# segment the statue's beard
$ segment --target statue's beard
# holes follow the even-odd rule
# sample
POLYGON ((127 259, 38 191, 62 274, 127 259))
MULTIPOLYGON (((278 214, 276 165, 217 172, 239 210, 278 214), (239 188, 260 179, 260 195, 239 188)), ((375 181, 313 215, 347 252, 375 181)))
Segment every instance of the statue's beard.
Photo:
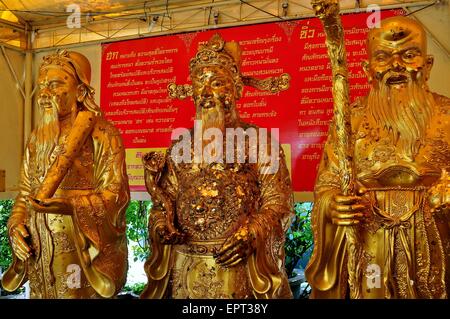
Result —
POLYGON ((218 99, 199 97, 196 103, 197 110, 196 113, 196 121, 201 120, 201 157, 196 160, 202 163, 213 163, 215 158, 220 159, 223 154, 223 149, 221 145, 223 146, 223 137, 225 134, 225 113, 222 101, 218 99), (206 153, 209 159, 204 158, 206 153), (209 150, 208 152, 204 150, 209 150))
POLYGON ((379 82, 379 88, 373 87, 369 93, 368 100, 368 114, 387 131, 393 142, 397 147, 408 159, 413 160, 419 150, 420 145, 424 142, 426 130, 432 117, 434 101, 432 94, 426 89, 425 84, 421 78, 414 80, 410 79, 400 87, 392 87, 385 83, 387 75, 379 82))
POLYGON ((47 102, 51 104, 51 109, 45 109, 44 107, 40 107, 41 111, 41 119, 36 130, 35 138, 36 152, 36 160, 39 168, 38 173, 40 177, 45 177, 45 176, 53 161, 51 157, 53 151, 58 144, 60 133, 60 127, 56 102, 52 100, 47 102))
POLYGON ((223 134, 225 131, 225 112, 221 102, 215 99, 202 99, 199 103, 196 116, 197 120, 201 120, 202 124, 202 133, 209 129, 214 128, 219 129, 223 134), (209 107, 204 107, 206 103, 209 107))

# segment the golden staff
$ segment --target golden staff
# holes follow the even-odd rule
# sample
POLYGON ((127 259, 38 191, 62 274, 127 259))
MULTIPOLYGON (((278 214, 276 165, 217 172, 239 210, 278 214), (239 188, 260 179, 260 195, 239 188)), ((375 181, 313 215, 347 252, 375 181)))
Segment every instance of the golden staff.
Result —
MULTIPOLYGON (((349 98, 349 93, 348 74, 344 36, 344 32, 339 14, 340 10, 338 0, 312 0, 311 3, 316 15, 321 21, 324 27, 326 38, 326 43, 331 63, 333 84, 332 90, 334 105, 334 115, 335 129, 337 140, 337 154, 339 165, 340 188, 343 195, 350 195, 354 194, 355 189, 353 164, 352 160, 353 154, 353 146, 351 140, 351 114, 349 98)), ((348 263, 347 262, 348 277, 348 281, 350 289, 350 297, 353 299, 361 298, 361 271, 359 262, 362 256, 362 249, 360 245, 360 239, 359 232, 356 226, 344 226, 346 231, 348 263)))

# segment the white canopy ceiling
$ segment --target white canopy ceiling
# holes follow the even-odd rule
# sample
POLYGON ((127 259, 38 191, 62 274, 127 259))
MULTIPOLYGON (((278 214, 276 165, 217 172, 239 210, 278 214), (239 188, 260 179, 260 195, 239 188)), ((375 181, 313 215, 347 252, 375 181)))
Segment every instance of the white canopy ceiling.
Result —
MULTIPOLYGON (((305 17, 312 15, 310 0, 197 0, 193 1, 175 0, 155 0, 151 1, 125 0, 0 0, 0 43, 24 49, 28 48, 37 49, 96 41, 108 41, 119 39, 178 32, 222 26, 226 26, 305 17), (70 28, 66 21, 78 22, 74 19, 73 12, 66 12, 68 8, 73 9, 74 4, 78 6, 80 11, 79 28, 70 28)), ((377 4, 383 7, 404 7, 432 5, 439 1, 415 1, 383 0, 378 1, 350 0, 340 1, 342 10, 353 10, 366 7, 370 4, 377 4)))

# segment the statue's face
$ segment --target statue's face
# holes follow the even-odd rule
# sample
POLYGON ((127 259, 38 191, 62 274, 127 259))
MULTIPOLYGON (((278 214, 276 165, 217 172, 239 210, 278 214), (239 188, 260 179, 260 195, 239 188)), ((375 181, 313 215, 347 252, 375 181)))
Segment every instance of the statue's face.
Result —
POLYGON ((432 58, 426 56, 426 38, 423 29, 415 22, 405 18, 393 18, 386 21, 380 28, 372 30, 369 34, 369 62, 365 67, 370 82, 377 87, 384 85, 391 87, 402 87, 410 82, 419 80, 420 77, 427 79, 432 63, 432 58))
POLYGON ((218 107, 220 107, 226 114, 235 106, 236 94, 235 84, 230 72, 219 66, 208 66, 199 68, 190 76, 193 84, 193 96, 197 111, 218 107))
POLYGON ((56 108, 59 118, 63 118, 70 114, 76 106, 77 100, 78 84, 74 76, 59 67, 54 67, 50 66, 40 70, 38 81, 39 88, 38 99, 38 105, 44 109, 44 111, 50 111, 54 108, 56 108))

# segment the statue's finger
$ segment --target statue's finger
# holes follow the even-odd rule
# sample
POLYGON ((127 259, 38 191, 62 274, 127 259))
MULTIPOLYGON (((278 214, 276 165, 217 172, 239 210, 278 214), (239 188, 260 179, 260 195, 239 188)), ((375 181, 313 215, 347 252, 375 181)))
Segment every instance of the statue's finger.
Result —
POLYGON ((234 250, 227 250, 227 251, 221 254, 222 255, 217 255, 215 256, 216 260, 217 263, 221 264, 223 263, 231 257, 235 252, 234 250))
POLYGON ((238 253, 239 249, 239 246, 233 246, 233 247, 227 250, 227 251, 220 255, 217 255, 216 260, 219 264, 221 264, 225 262, 235 254, 238 253))
POLYGON ((49 206, 50 204, 58 202, 57 199, 44 199, 40 201, 40 205, 43 206, 49 206))
POLYGON ((25 254, 22 252, 18 250, 15 250, 14 252, 18 259, 22 261, 25 261, 27 259, 25 254))
POLYGON ((30 199, 28 202, 32 207, 33 209, 37 211, 38 210, 42 208, 41 206, 37 204, 34 200, 30 199))
POLYGON ((18 225, 17 225, 15 229, 22 235, 22 237, 26 238, 29 237, 29 234, 25 226, 26 225, 20 224, 18 225))
POLYGON ((29 253, 31 250, 25 240, 20 236, 16 236, 15 241, 14 241, 16 245, 22 249, 23 249, 24 252, 29 253))
POLYGON ((220 265, 223 267, 228 267, 237 260, 240 259, 242 259, 242 257, 240 253, 235 253, 226 260, 221 263, 220 265))
POLYGON ((361 211, 366 209, 366 206, 361 204, 352 204, 348 205, 336 205, 334 209, 335 210, 339 212, 354 212, 361 211))
POLYGON ((361 197, 357 196, 338 195, 336 195, 334 199, 335 199, 336 203, 341 204, 353 204, 360 200, 361 197))
POLYGON ((230 263, 225 267, 229 268, 235 266, 244 260, 243 258, 238 258, 238 259, 234 261, 231 263, 230 263))
POLYGON ((341 219, 333 218, 332 220, 333 224, 337 225, 338 226, 351 226, 356 225, 360 223, 360 221, 355 219, 341 219))
POLYGON ((29 255, 29 253, 23 248, 19 246, 15 243, 13 243, 13 250, 16 255, 19 259, 23 261, 27 259, 29 255))
POLYGON ((239 244, 239 241, 235 240, 234 237, 232 237, 228 239, 227 240, 222 246, 217 253, 217 256, 219 256, 225 253, 234 247, 239 244))
POLYGON ((347 212, 343 213, 335 211, 333 211, 332 216, 332 218, 341 219, 359 219, 364 217, 364 214, 359 212, 347 212))

